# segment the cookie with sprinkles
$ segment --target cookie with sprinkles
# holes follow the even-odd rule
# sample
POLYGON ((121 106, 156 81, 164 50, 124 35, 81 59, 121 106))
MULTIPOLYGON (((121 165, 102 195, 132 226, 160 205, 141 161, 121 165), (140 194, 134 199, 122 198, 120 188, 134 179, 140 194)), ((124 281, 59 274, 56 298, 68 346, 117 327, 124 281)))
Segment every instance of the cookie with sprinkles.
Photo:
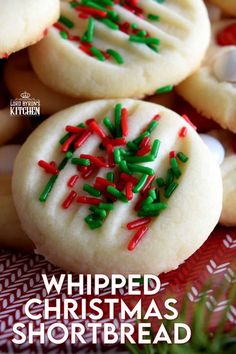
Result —
POLYGON ((198 70, 177 87, 177 92, 201 113, 208 118, 212 119, 218 123, 222 128, 231 130, 232 132, 236 132, 236 45, 236 20, 225 20, 216 22, 212 26, 212 37, 210 46, 200 69, 198 70))
POLYGON ((212 3, 218 6, 226 13, 231 15, 236 16, 236 4, 235 0, 210 0, 212 3))
POLYGON ((141 98, 145 96, 154 94, 156 90, 175 85, 180 82, 195 70, 199 65, 209 44, 210 34, 209 21, 206 8, 202 0, 195 1, 189 0, 167 0, 163 1, 153 0, 107 0, 95 1, 79 0, 77 1, 61 1, 61 15, 59 21, 49 31, 47 36, 38 44, 30 48, 29 53, 34 70, 42 81, 51 88, 65 94, 78 97, 101 98, 125 98, 130 97, 141 98))
POLYGON ((59 0, 39 0, 35 1, 27 0, 12 0, 10 1, 2 1, 1 4, 0 20, 1 24, 0 29, 0 58, 7 58, 12 53, 20 50, 35 43, 44 37, 48 27, 58 20, 59 14, 59 7, 60 3, 59 0))
POLYGON ((50 261, 66 270, 85 273, 103 273, 109 275, 116 273, 127 275, 131 273, 153 273, 157 274, 174 269, 199 248, 207 238, 219 220, 222 203, 222 183, 219 166, 187 117, 182 117, 162 106, 147 102, 125 99, 127 100, 98 100, 74 106, 56 114, 47 120, 32 133, 18 154, 14 168, 13 179, 13 196, 23 229, 36 245, 36 251, 50 261))

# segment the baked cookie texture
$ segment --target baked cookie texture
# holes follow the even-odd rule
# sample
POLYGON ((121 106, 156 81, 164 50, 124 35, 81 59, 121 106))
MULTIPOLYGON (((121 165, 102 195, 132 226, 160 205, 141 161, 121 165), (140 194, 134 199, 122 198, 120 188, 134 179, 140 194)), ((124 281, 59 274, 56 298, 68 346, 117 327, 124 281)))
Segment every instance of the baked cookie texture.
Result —
POLYGON ((39 80, 37 76, 34 72, 32 68, 29 60, 27 51, 23 50, 11 56, 7 61, 4 67, 4 80, 9 91, 12 97, 20 97, 20 94, 25 91, 29 92, 31 96, 40 99, 40 110, 42 114, 52 114, 80 102, 79 99, 77 99, 60 94, 52 90, 46 86, 39 80))
POLYGON ((4 144, 13 138, 24 130, 24 129, 28 127, 28 123, 25 118, 24 118, 17 116, 11 116, 10 113, 10 109, 11 108, 7 107, 5 108, 0 110, 0 145, 4 144))
POLYGON ((13 201, 11 189, 11 175, 0 175, 0 207, 1 211, 0 216, 0 248, 11 248, 24 251, 32 251, 34 247, 32 242, 26 235, 22 230, 19 219, 17 215, 13 201))
POLYGON ((30 59, 34 70, 42 82, 53 89, 65 94, 78 97, 95 99, 100 98, 125 98, 130 97, 141 98, 147 95, 152 95, 159 88, 179 83, 198 67, 206 51, 210 37, 210 26, 206 8, 202 1, 182 0, 175 0, 158 3, 152 0, 139 0, 138 5, 133 7, 117 4, 108 9, 98 12, 100 16, 92 17, 95 9, 85 11, 80 1, 71 4, 67 1, 61 1, 61 16, 59 22, 50 29, 48 35, 36 45, 29 48, 30 59))
POLYGON ((212 3, 218 6, 225 12, 228 14, 235 16, 236 16, 236 4, 235 0, 210 0, 212 3))
POLYGON ((225 149, 226 155, 224 160, 221 165, 221 169, 223 182, 223 206, 220 221, 221 224, 227 226, 236 226, 236 145, 235 143, 236 139, 235 135, 228 131, 220 130, 215 130, 210 133, 219 140, 223 145, 225 149))
MULTIPOLYGON (((191 125, 175 113, 163 107, 152 103, 126 99, 127 100, 100 100, 74 106, 56 114, 39 126, 28 139, 18 154, 14 168, 13 181, 13 195, 15 204, 23 229, 35 244, 37 252, 54 264, 66 270, 83 273, 101 273, 109 275, 116 273, 127 275, 131 273, 152 273, 157 274, 175 269, 199 248, 208 237, 219 220, 222 206, 222 182, 219 167, 212 157, 210 152, 191 125), (173 150, 180 151, 190 159, 184 163, 179 161, 182 173, 177 180, 178 186, 169 199, 161 195, 161 199, 166 200, 167 207, 159 216, 152 218, 147 233, 132 251, 128 247, 136 231, 127 229, 127 224, 138 218, 137 213, 134 208, 141 194, 137 194, 127 203, 119 200, 114 203, 114 210, 109 213, 100 228, 92 230, 84 220, 89 212, 89 205, 76 201, 70 204, 65 201, 72 189, 68 187, 68 181, 78 173, 77 166, 69 161, 60 172, 53 187, 44 189, 50 177, 38 164, 39 160, 60 162, 65 155, 61 152, 59 141, 65 133, 65 125, 75 126, 94 116, 98 124, 105 117, 109 117, 113 122, 114 107, 117 115, 118 102, 128 111, 128 132, 127 141, 137 138, 156 117, 160 117, 157 128, 151 133, 151 142, 158 138, 161 143, 157 159, 141 166, 152 167, 160 177, 165 178, 170 165, 169 153, 173 156, 173 150), (179 136, 183 129, 189 131, 185 137, 179 136)), ((95 156, 105 154, 104 150, 100 150, 101 138, 94 132, 80 149, 76 149, 73 156, 81 157, 81 154, 91 154, 95 156)), ((105 177, 109 169, 103 168, 85 181, 80 176, 73 190, 78 196, 87 195, 82 189, 85 183, 92 185, 96 177, 105 177)), ((139 172, 135 177, 143 177, 139 172)), ((101 128, 107 131, 101 123, 101 128)), ((49 167, 55 167, 53 162, 49 167)))
POLYGON ((236 132, 236 45, 236 38, 234 34, 236 31, 236 20, 225 20, 212 24, 212 37, 210 46, 203 62, 201 68, 183 82, 176 88, 178 93, 197 109, 201 113, 217 122, 222 128, 231 130, 232 132, 236 132))
POLYGON ((39 0, 35 1, 27 0, 13 0, 9 1, 1 1, 1 7, 0 20, 1 24, 0 33, 0 57, 7 57, 12 53, 31 45, 43 38, 46 29, 56 22, 59 16, 59 0, 39 0))

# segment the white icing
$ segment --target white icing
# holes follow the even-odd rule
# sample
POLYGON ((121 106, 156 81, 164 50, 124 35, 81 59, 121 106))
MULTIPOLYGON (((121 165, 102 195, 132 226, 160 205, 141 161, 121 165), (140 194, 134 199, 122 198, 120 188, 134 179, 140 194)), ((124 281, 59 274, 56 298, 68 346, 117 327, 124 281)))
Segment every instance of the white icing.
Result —
POLYGON ((19 145, 7 145, 0 147, 0 174, 12 174, 14 162, 19 150, 21 146, 19 145))
POLYGON ((222 52, 215 57, 213 64, 213 70, 214 74, 219 81, 223 82, 223 81, 227 82, 236 83, 236 47, 232 48, 231 46, 227 51, 222 52))
POLYGON ((214 137, 211 136, 206 134, 200 134, 200 136, 203 141, 207 146, 212 153, 218 164, 221 165, 224 160, 225 156, 225 150, 223 146, 219 140, 214 137))

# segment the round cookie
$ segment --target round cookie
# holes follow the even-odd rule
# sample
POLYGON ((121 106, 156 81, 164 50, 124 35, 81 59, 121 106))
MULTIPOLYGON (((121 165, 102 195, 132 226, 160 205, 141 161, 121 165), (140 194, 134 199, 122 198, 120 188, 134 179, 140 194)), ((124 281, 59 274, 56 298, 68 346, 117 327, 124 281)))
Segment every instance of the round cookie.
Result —
POLYGON ((221 169, 223 180, 223 207, 220 222, 222 225, 231 226, 236 226, 236 147, 235 143, 236 139, 235 135, 227 131, 221 130, 216 130, 210 133, 210 134, 217 138, 224 146, 226 154, 224 161, 221 165, 221 169))
POLYGON ((54 115, 37 128, 28 139, 18 154, 14 168, 13 179, 13 196, 23 229, 35 244, 37 252, 53 263, 67 270, 83 273, 103 273, 109 275, 116 273, 127 275, 131 273, 150 273, 157 274, 174 269, 199 248, 207 238, 217 223, 221 212, 222 200, 222 184, 219 166, 197 133, 187 121, 173 112, 163 107, 152 103, 132 100, 100 100, 86 103, 72 107, 54 115))
POLYGON ((40 109, 42 114, 52 114, 75 104, 80 102, 78 101, 80 100, 59 94, 46 86, 40 81, 32 69, 28 56, 27 51, 20 51, 9 58, 4 68, 4 79, 7 87, 12 97, 20 97, 20 94, 25 91, 29 92, 31 96, 40 99, 40 109))
POLYGON ((218 6, 225 12, 228 14, 235 16, 236 16, 236 4, 235 0, 210 0, 212 3, 218 6))
POLYGON ((10 54, 35 43, 45 36, 45 32, 49 26, 56 22, 59 16, 59 0, 39 0, 35 1, 27 0, 12 0, 10 1, 1 1, 1 7, 0 20, 1 24, 0 31, 0 58, 7 58, 10 54))
POLYGON ((13 138, 18 134, 24 130, 28 125, 26 119, 18 116, 11 116, 10 113, 9 107, 5 108, 0 110, 0 145, 4 144, 13 138))
POLYGON ((236 51, 236 20, 226 20, 212 24, 212 38, 210 46, 205 59, 200 69, 193 74, 177 87, 177 92, 196 108, 200 112, 204 114, 207 118, 211 118, 217 122, 222 127, 230 130, 236 132, 236 51))
POLYGON ((141 98, 147 95, 152 95, 157 89, 179 83, 198 67, 206 51, 209 42, 210 32, 209 21, 205 5, 202 1, 181 0, 167 1, 159 3, 151 0, 137 0, 137 4, 119 1, 109 7, 94 8, 91 4, 81 5, 81 1, 70 3, 66 1, 61 1, 61 16, 59 22, 50 29, 48 35, 36 45, 29 48, 31 62, 36 73, 45 84, 55 90, 71 96, 93 98, 123 98, 130 97, 141 98))
POLYGON ((25 234, 22 230, 19 219, 16 213, 15 207, 13 202, 11 190, 11 175, 0 175, 0 207, 1 211, 0 216, 0 248, 11 248, 23 251, 32 251, 34 247, 32 242, 25 234))

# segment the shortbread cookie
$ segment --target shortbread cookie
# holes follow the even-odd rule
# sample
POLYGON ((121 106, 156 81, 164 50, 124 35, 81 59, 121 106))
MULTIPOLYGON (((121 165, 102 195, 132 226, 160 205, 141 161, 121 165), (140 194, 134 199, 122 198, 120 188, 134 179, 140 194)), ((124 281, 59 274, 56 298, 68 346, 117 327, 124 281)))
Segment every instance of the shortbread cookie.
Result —
POLYGON ((0 175, 10 175, 12 174, 14 162, 17 155, 21 146, 19 145, 15 145, 11 144, 13 145, 5 145, 0 147, 0 175))
POLYGON ((20 117, 16 116, 11 116, 9 107, 3 108, 5 109, 0 110, 0 145, 2 145, 10 140, 25 129, 28 124, 25 118, 20 117))
POLYGON ((59 0, 39 0, 35 1, 29 0, 13 0, 9 1, 1 1, 0 24, 1 22, 0 31, 0 58, 7 58, 10 54, 37 42, 45 35, 45 30, 55 22, 56 22, 59 16, 59 0))
POLYGON ((185 78, 198 67, 204 55, 209 42, 210 30, 206 8, 202 1, 178 0, 159 2, 150 0, 126 1, 112 1, 111 6, 97 5, 91 2, 73 1, 75 2, 61 1, 61 16, 59 21, 42 41, 29 49, 30 57, 34 70, 42 81, 51 88, 65 94, 78 97, 99 98, 133 97, 140 98, 146 95, 151 95, 159 88, 177 84, 185 78))
POLYGON ((13 248, 19 250, 28 251, 33 250, 33 245, 32 241, 28 238, 22 230, 19 219, 16 213, 15 207, 13 202, 11 190, 11 177, 8 175, 0 175, 0 211, 1 209, 0 216, 0 248, 13 248))
POLYGON ((206 117, 214 119, 222 127, 230 130, 236 133, 236 46, 236 20, 227 20, 213 24, 211 44, 201 68, 177 87, 177 92, 193 105, 199 112, 203 113, 206 117))
POLYGON ((64 95, 59 94, 45 86, 38 78, 32 69, 28 56, 27 51, 20 51, 9 58, 4 68, 4 77, 6 85, 12 97, 20 97, 21 93, 26 91, 30 93, 32 97, 40 99, 40 110, 42 114, 52 114, 75 104, 79 103, 79 99, 72 98, 64 95))
POLYGON ((224 146, 226 154, 225 158, 221 166, 222 175, 223 179, 223 205, 222 214, 220 219, 220 223, 227 226, 236 226, 236 142, 236 136, 228 131, 221 130, 217 130, 210 133, 218 139, 224 146))
POLYGON ((217 223, 221 212, 222 200, 222 184, 219 166, 188 120, 161 106, 152 103, 132 100, 100 100, 75 106, 61 112, 48 119, 32 133, 18 154, 14 168, 13 185, 14 201, 24 230, 35 243, 37 252, 53 263, 67 270, 85 273, 103 273, 109 275, 116 273, 127 275, 131 273, 152 273, 157 274, 174 269, 199 248, 209 235, 217 223))
POLYGON ((236 16, 236 1, 234 0, 210 0, 212 3, 218 6, 225 12, 228 14, 235 16, 236 16))

